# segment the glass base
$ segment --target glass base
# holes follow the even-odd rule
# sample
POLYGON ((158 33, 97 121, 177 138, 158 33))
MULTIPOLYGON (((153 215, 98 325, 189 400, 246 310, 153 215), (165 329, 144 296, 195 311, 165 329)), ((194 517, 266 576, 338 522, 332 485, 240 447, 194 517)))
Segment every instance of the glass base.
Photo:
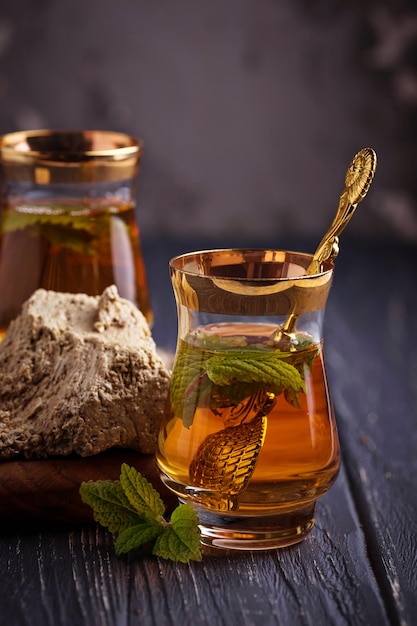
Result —
POLYGON ((200 525, 202 544, 214 548, 232 550, 267 550, 285 547, 301 542, 307 536, 314 526, 314 520, 315 502, 288 509, 276 515, 246 517, 229 515, 224 516, 204 510, 197 509, 200 525))

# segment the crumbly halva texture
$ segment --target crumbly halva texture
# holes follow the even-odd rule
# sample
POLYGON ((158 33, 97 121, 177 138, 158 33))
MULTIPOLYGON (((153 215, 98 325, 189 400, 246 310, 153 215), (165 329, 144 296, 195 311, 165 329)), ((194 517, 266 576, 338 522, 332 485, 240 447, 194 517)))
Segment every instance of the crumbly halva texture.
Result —
POLYGON ((130 302, 119 297, 116 287, 111 285, 99 296, 93 297, 82 294, 59 293, 40 289, 24 304, 20 315, 11 323, 4 339, 0 344, 0 459, 6 460, 21 456, 28 458, 43 458, 74 453, 81 456, 95 455, 112 447, 132 448, 142 453, 154 452, 168 388, 170 375, 158 353, 147 322, 141 312, 130 302))

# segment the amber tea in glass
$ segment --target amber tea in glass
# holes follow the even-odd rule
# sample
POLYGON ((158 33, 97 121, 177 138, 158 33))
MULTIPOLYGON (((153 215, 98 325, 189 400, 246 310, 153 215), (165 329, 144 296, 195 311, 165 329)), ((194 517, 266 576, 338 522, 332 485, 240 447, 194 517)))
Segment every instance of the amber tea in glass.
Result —
POLYGON ((151 322, 152 318, 138 226, 135 214, 135 186, 142 149, 141 141, 124 134, 107 131, 30 131, 6 135, 0 138, 1 193, 0 234, 0 339, 4 335, 10 321, 16 317, 23 302, 38 288, 52 289, 57 291, 98 295, 110 284, 115 284, 121 296, 134 302, 151 322))
POLYGON ((178 309, 178 340, 165 416, 160 430, 157 457, 162 480, 184 502, 191 503, 198 511, 203 543, 217 548, 240 549, 267 549, 290 545, 303 539, 313 527, 316 500, 332 486, 339 469, 339 443, 324 361, 322 331, 324 310, 332 279, 333 263, 329 260, 318 274, 305 275, 312 255, 275 250, 230 250, 206 251, 179 256, 170 262, 170 271, 178 309), (289 332, 284 331, 288 317, 296 312, 298 325, 289 332))

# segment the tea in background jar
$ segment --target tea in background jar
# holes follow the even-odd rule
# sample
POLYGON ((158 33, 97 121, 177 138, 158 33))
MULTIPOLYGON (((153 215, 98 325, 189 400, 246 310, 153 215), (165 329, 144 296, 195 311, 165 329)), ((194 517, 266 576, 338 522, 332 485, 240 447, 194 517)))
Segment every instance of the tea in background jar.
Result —
POLYGON ((122 133, 107 131, 60 131, 43 130, 11 133, 0 138, 1 198, 0 231, 0 340, 4 335, 10 321, 19 314, 22 303, 38 288, 65 292, 98 295, 110 284, 116 284, 120 295, 136 304, 151 324, 152 316, 138 226, 135 214, 135 187, 142 151, 141 141, 122 133))

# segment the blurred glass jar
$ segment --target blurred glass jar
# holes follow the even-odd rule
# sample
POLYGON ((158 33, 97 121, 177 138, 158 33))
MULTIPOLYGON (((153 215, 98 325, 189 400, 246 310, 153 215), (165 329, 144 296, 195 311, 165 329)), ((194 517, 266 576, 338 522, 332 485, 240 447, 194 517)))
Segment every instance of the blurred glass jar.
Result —
POLYGON ((135 187, 142 151, 141 141, 122 133, 107 131, 59 131, 44 130, 12 133, 0 137, 0 182, 1 186, 0 243, 0 340, 4 335, 10 321, 19 314, 22 303, 38 288, 74 293, 100 294, 107 285, 115 284, 121 297, 128 299, 139 307, 151 324, 152 316, 138 226, 135 214, 135 187))

